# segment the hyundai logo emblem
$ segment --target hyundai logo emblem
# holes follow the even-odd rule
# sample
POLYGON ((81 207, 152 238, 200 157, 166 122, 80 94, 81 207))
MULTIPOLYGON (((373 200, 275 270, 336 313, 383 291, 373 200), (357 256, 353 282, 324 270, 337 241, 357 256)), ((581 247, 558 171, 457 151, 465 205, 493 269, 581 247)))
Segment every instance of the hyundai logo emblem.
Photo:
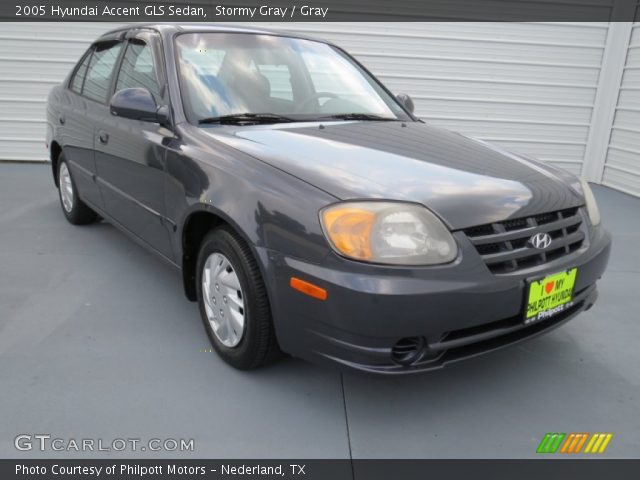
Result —
POLYGON ((540 250, 548 248, 552 244, 552 240, 551 236, 547 233, 537 233, 531 237, 529 241, 531 245, 535 248, 540 250))

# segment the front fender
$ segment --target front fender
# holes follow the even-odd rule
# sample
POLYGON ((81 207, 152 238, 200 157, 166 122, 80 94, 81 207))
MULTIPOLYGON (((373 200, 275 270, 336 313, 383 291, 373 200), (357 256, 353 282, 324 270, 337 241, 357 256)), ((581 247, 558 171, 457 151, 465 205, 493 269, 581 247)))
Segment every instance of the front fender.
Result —
POLYGON ((320 263, 330 249, 322 231, 318 217, 318 211, 325 206, 336 201, 334 197, 301 180, 244 153, 223 144, 212 144, 211 139, 206 141, 188 127, 172 142, 167 157, 167 216, 175 225, 175 246, 179 259, 182 255, 184 230, 195 212, 209 212, 230 225, 253 246, 273 250, 314 263, 320 263))

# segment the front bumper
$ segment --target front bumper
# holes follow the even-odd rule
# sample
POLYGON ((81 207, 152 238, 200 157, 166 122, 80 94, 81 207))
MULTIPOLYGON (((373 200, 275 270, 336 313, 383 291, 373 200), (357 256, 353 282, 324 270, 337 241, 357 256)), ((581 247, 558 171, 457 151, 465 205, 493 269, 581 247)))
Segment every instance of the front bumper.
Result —
MULTIPOLYGON (((589 240, 577 251, 541 266, 511 274, 493 275, 463 234, 456 234, 461 253, 455 263, 434 267, 394 267, 369 265, 343 259, 334 254, 329 255, 321 265, 311 264, 266 249, 259 252, 265 268, 278 341, 283 351, 317 363, 328 363, 365 372, 388 374, 407 374, 439 368, 445 364, 494 350, 546 332, 564 323, 580 312, 591 307, 597 298, 596 282, 602 275, 608 262, 611 243, 609 235, 602 227, 589 231, 589 240), (526 280, 571 268, 578 267, 573 306, 552 317, 525 326, 523 320, 526 280), (328 293, 327 301, 319 301, 289 288, 289 280, 293 275, 325 288, 328 293), (412 356, 411 362, 399 362, 396 347, 400 339, 413 339, 419 354, 412 356)), ((409 348, 411 344, 405 342, 401 348, 409 348)))

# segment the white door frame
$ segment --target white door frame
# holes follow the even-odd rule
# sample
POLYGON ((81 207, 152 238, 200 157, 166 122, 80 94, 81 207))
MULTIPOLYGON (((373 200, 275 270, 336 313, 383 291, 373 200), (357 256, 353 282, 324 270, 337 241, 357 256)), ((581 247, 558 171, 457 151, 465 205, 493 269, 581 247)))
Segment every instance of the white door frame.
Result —
POLYGON ((588 181, 597 183, 601 182, 612 130, 625 65, 627 57, 632 28, 632 22, 610 22, 604 51, 598 85, 585 152, 582 174, 588 181))

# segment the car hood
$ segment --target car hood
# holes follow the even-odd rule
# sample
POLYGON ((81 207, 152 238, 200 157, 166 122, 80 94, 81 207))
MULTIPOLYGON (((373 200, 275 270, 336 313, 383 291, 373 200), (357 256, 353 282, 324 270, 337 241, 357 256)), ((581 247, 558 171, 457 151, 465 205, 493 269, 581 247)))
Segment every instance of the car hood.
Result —
POLYGON ((583 199, 570 184, 577 181, 573 175, 477 140, 418 122, 339 122, 325 124, 309 123, 203 128, 206 134, 323 190, 340 199, 386 199, 408 201, 423 204, 440 216, 452 230, 582 205, 583 199))

